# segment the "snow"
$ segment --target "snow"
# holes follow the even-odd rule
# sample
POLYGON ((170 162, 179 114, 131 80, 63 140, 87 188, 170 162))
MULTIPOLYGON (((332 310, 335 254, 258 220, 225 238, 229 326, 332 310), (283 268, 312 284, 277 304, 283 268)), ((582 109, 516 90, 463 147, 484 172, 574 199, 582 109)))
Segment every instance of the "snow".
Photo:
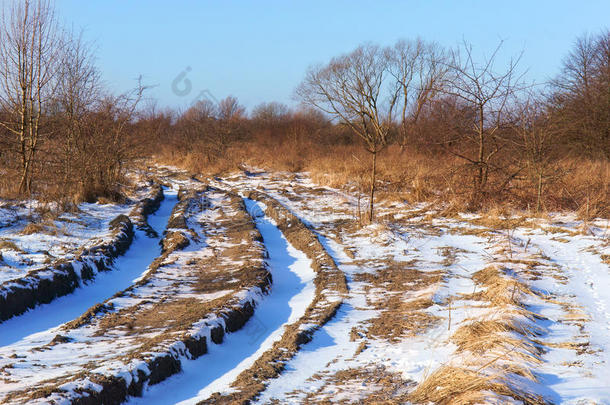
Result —
MULTIPOLYGON (((609 221, 597 220, 584 223, 573 215, 553 214, 548 219, 530 219, 510 231, 487 228, 479 223, 480 215, 470 213, 452 218, 440 217, 434 207, 396 202, 378 205, 379 216, 387 218, 373 225, 341 227, 336 224, 355 224, 356 199, 343 191, 314 185, 305 174, 261 173, 214 180, 210 184, 244 193, 260 188, 282 204, 318 233, 321 243, 347 277, 350 290, 336 316, 313 334, 313 340, 302 347, 279 377, 269 381, 258 402, 302 403, 307 399, 365 402, 368 395, 384 387, 364 380, 349 380, 342 385, 331 378, 339 372, 353 369, 380 370, 400 376, 402 389, 408 390, 445 365, 476 367, 482 359, 458 350, 451 339, 457 329, 475 320, 511 317, 541 330, 535 338, 545 349, 540 364, 522 363, 536 375, 538 382, 513 375, 509 383, 555 403, 578 404, 587 403, 610 404, 610 268, 605 257, 610 257, 609 221), (391 340, 364 334, 370 322, 383 312, 373 305, 389 294, 400 294, 403 301, 431 299, 433 304, 421 310, 439 320, 416 335, 405 334, 391 340), (537 293, 524 298, 524 309, 541 316, 531 321, 472 296, 483 288, 472 278, 476 272, 490 266, 501 268, 503 277, 518 281, 537 293), (392 286, 372 285, 364 278, 383 270, 388 261, 423 273, 442 274, 441 281, 419 288, 392 291, 392 286), (454 253, 449 261, 446 250, 454 253)), ((222 289, 209 293, 199 293, 190 286, 195 277, 182 269, 188 261, 217 254, 234 245, 223 240, 219 207, 226 203, 221 193, 205 193, 213 208, 189 217, 189 226, 204 236, 177 254, 169 256, 147 283, 111 300, 116 310, 141 305, 144 309, 161 298, 195 298, 205 302, 231 295, 240 300, 257 302, 255 314, 241 330, 227 335, 219 346, 209 340, 210 326, 224 322, 212 315, 193 324, 188 334, 208 337, 208 353, 195 360, 189 359, 183 343, 170 339, 147 355, 156 356, 169 352, 179 355, 183 371, 156 385, 146 387, 143 398, 130 398, 130 404, 198 403, 215 392, 228 393, 235 378, 280 338, 285 326, 300 318, 314 297, 314 273, 306 256, 289 244, 273 222, 262 214, 265 206, 246 199, 247 208, 254 216, 269 254, 268 265, 273 277, 271 292, 264 296, 258 288, 236 290, 222 289)), ((0 379, 5 365, 11 365, 9 376, 19 383, 0 385, 0 401, 4 393, 30 388, 43 380, 79 373, 87 362, 96 362, 96 372, 137 379, 138 368, 148 372, 141 358, 126 364, 118 358, 138 345, 137 339, 152 338, 161 332, 154 329, 145 336, 114 330, 108 336, 98 336, 95 324, 63 332, 58 326, 132 284, 144 274, 150 261, 159 254, 158 241, 137 230, 137 237, 127 254, 117 260, 114 271, 99 274, 94 281, 71 294, 0 325, 0 379), (48 343, 59 333, 70 340, 48 348, 48 343)), ((185 175, 183 180, 173 180, 174 187, 158 213, 148 220, 161 235, 176 199, 176 187, 194 188, 196 184, 185 175)), ((14 235, 21 223, 13 220, 5 207, 0 209, 0 235, 14 235)), ((83 388, 100 389, 88 379, 65 382, 68 398, 83 388)), ((1 251, 7 264, 19 261, 6 250, 1 251)), ((514 401, 489 392, 498 403, 514 401)), ((498 361, 499 366, 520 360, 509 358, 498 361)), ((241 266, 240 259, 226 259, 225 263, 241 266)), ((23 243, 33 253, 37 241, 23 243)), ((101 225, 87 237, 100 236, 101 225)), ((100 218, 105 207, 84 207, 99 210, 100 218)))
MULTIPOLYGON (((96 331, 89 327, 70 331, 68 335, 69 343, 60 343, 54 346, 52 350, 41 350, 58 335, 67 335, 61 328, 64 323, 78 317, 90 307, 107 299, 117 292, 131 285, 134 279, 140 276, 159 252, 158 238, 150 238, 142 231, 136 231, 136 238, 126 254, 117 258, 111 271, 99 273, 93 281, 77 289, 71 294, 57 299, 48 304, 39 306, 22 315, 0 323, 0 368, 9 364, 12 369, 11 377, 16 378, 22 376, 19 383, 0 385, 0 394, 18 389, 25 389, 32 384, 68 374, 80 372, 82 366, 92 358, 104 359, 115 356, 130 349, 131 339, 125 338, 110 345, 101 338, 92 338, 96 331), (95 344, 97 340, 104 344, 95 344)), ((166 190, 166 197, 157 212, 149 217, 151 224, 156 231, 161 232, 177 199, 175 190, 166 190)), ((81 388, 91 387, 86 380, 81 388)))
MULTIPOLYGON (((477 287, 471 278, 473 273, 499 261, 507 260, 500 252, 507 239, 506 231, 487 230, 490 235, 478 236, 463 234, 459 229, 486 230, 471 223, 479 217, 475 214, 464 215, 459 219, 437 217, 431 220, 435 232, 428 232, 418 224, 425 220, 426 206, 404 207, 396 203, 392 211, 403 210, 393 217, 401 222, 390 233, 380 224, 369 226, 352 235, 339 234, 326 224, 354 218, 354 199, 342 192, 312 185, 305 177, 261 174, 254 178, 238 176, 218 183, 242 190, 263 189, 322 234, 321 241, 349 278, 350 297, 335 319, 319 330, 314 337, 288 364, 286 371, 278 378, 271 381, 258 402, 265 403, 275 400, 301 402, 307 393, 326 392, 331 400, 345 394, 331 385, 322 390, 328 382, 323 376, 354 367, 364 367, 374 364, 399 373, 405 381, 421 382, 425 377, 444 364, 463 364, 464 359, 449 341, 452 333, 448 328, 446 299, 453 296, 452 331, 475 319, 493 319, 497 314, 482 303, 454 298, 476 291, 477 287), (388 257, 398 262, 416 259, 416 268, 421 271, 439 270, 443 258, 438 252, 446 246, 457 250, 457 262, 446 269, 442 284, 418 294, 432 294, 436 303, 426 311, 441 318, 441 324, 418 336, 404 338, 398 343, 368 341, 366 350, 354 357, 359 342, 349 339, 350 330, 376 316, 376 311, 367 308, 363 283, 354 282, 353 276, 361 272, 377 272, 376 258, 388 257), (347 248, 357 254, 360 264, 356 266, 344 253, 347 248), (424 209, 424 215, 408 216, 408 212, 424 209)), ((547 300, 529 300, 527 308, 549 319, 536 322, 543 332, 542 341, 551 344, 588 341, 591 349, 584 353, 562 347, 549 346, 540 366, 532 366, 541 384, 533 384, 517 378, 512 382, 557 403, 610 403, 610 384, 607 376, 610 369, 610 286, 610 269, 600 256, 610 254, 608 221, 598 220, 587 225, 569 216, 553 215, 550 220, 530 221, 530 226, 511 230, 515 253, 513 258, 531 260, 532 254, 547 267, 556 269, 568 281, 561 283, 551 274, 543 274, 539 280, 522 279, 519 265, 511 265, 512 276, 547 294, 582 310, 585 315, 584 330, 571 323, 564 307, 552 304, 547 300), (559 227, 566 231, 559 234, 549 233, 547 229, 559 227), (574 235, 584 228, 586 235, 574 235)), ((383 294, 383 290, 369 289, 368 295, 383 294)), ((359 394, 352 392, 351 401, 357 400, 359 394)), ((388 211, 380 207, 380 214, 388 211)))
MULTIPOLYGON (((240 372, 250 367, 257 358, 272 346, 274 342, 280 339, 285 326, 295 321, 302 316, 315 295, 315 288, 313 284, 315 273, 311 268, 311 262, 304 253, 294 248, 284 237, 272 220, 258 216, 256 225, 262 235, 269 254, 268 265, 273 278, 272 290, 268 296, 259 297, 254 315, 241 330, 226 335, 223 343, 217 345, 209 341, 208 348, 210 352, 196 360, 182 360, 182 373, 153 386, 147 387, 142 398, 132 398, 129 404, 166 404, 171 403, 194 404, 208 397, 215 392, 227 392, 230 385, 240 372)), ((249 212, 259 212, 263 210, 262 205, 251 200, 245 200, 249 212)))
POLYGON ((592 248, 599 252, 610 253, 607 240, 591 235, 580 235, 570 236, 568 243, 553 240, 552 236, 540 230, 528 230, 518 229, 514 235, 524 241, 529 241, 530 250, 537 250, 541 254, 551 259, 549 265, 555 267, 564 276, 568 278, 567 283, 560 283, 548 278, 536 281, 532 284, 546 292, 563 298, 563 300, 579 308, 587 319, 582 330, 567 323, 561 322, 561 308, 548 304, 538 303, 541 314, 554 321, 549 327, 549 340, 556 342, 578 342, 590 344, 592 352, 577 354, 572 351, 553 347, 545 356, 546 361, 541 370, 545 384, 555 392, 555 402, 573 404, 589 401, 600 403, 610 403, 610 321, 610 267, 601 260, 601 255, 592 253, 592 248), (573 362, 580 362, 583 366, 579 368, 566 366, 573 362))
MULTIPOLYGON (((58 326, 79 316, 92 306, 107 299, 115 293, 128 287, 145 271, 150 263, 159 253, 159 239, 146 236, 145 232, 136 230, 136 237, 130 249, 123 255, 116 258, 112 271, 99 273, 93 281, 77 289, 73 293, 56 299, 50 303, 38 306, 22 315, 0 323, 0 346, 9 346, 21 340, 31 339, 38 340, 34 337, 41 332, 45 336, 56 331, 58 326)), ((149 222, 153 228, 161 234, 166 224, 172 209, 177 201, 177 192, 173 190, 166 190, 166 196, 157 212, 149 217, 149 222)))
POLYGON ((58 258, 69 259, 73 258, 76 251, 82 247, 95 245, 112 237, 109 227, 110 221, 120 214, 128 215, 133 206, 124 204, 99 204, 83 203, 79 205, 77 213, 63 213, 54 221, 43 222, 46 232, 39 232, 26 235, 22 234, 23 227, 30 222, 29 217, 40 221, 39 215, 31 210, 41 204, 31 201, 23 207, 15 206, 10 209, 0 208, 0 241, 13 242, 19 250, 15 250, 8 247, 0 248, 0 284, 24 276, 29 272, 43 267, 58 258))
MULTIPOLYGON (((287 394, 295 391, 314 392, 325 386, 326 382, 322 379, 311 378, 316 374, 323 373, 333 374, 338 371, 369 364, 383 365, 400 372, 405 380, 414 379, 420 380, 427 371, 443 363, 454 350, 454 346, 445 342, 447 335, 447 328, 445 323, 422 336, 395 345, 379 343, 363 352, 354 360, 354 354, 358 348, 359 342, 350 340, 350 330, 379 314, 374 310, 364 310, 367 306, 367 293, 364 289, 364 283, 350 281, 350 298, 347 305, 343 305, 334 319, 315 333, 312 341, 304 346, 294 359, 288 363, 287 369, 279 378, 272 380, 257 403, 267 403, 274 399, 285 398, 287 394)), ((402 241, 384 248, 377 244, 370 244, 366 229, 361 232, 363 236, 350 240, 349 245, 355 246, 360 258, 374 259, 385 256, 404 256, 405 245, 402 241)), ((345 254, 341 245, 330 239, 323 239, 325 247, 344 272, 352 276, 360 272, 372 272, 370 268, 361 268, 345 264, 352 261, 345 254)), ((413 241, 408 250, 422 250, 420 259, 433 262, 437 259, 436 247, 446 246, 449 241, 438 237, 436 241, 413 241)))

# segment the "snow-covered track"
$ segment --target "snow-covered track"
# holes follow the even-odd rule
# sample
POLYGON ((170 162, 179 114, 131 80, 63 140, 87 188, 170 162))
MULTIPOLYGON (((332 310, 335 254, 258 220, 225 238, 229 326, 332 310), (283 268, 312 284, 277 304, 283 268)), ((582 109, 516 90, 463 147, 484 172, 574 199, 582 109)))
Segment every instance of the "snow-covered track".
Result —
POLYGON ((443 212, 443 206, 411 206, 398 199, 378 203, 376 224, 359 224, 358 200, 343 191, 317 186, 304 174, 259 172, 255 174, 243 173, 224 179, 210 180, 222 186, 243 190, 262 190, 285 206, 319 235, 322 243, 348 277, 350 292, 336 318, 325 326, 285 366, 278 378, 271 379, 255 403, 464 403, 470 399, 475 403, 610 403, 606 374, 608 362, 607 335, 607 295, 602 287, 608 273, 608 224, 604 219, 585 224, 565 214, 544 218, 443 212))
MULTIPOLYGON (((46 403, 67 401, 73 403, 120 403, 130 395, 140 395, 145 386, 155 384, 180 371, 182 361, 206 354, 209 342, 221 343, 225 333, 239 330, 253 314, 256 300, 268 290, 272 279, 264 264, 265 251, 252 220, 239 197, 215 190, 180 191, 180 202, 175 206, 162 242, 162 253, 135 284, 92 308, 80 317, 64 325, 58 335, 49 342, 29 347, 28 359, 37 358, 36 352, 43 351, 49 363, 44 366, 54 378, 41 379, 39 375, 30 381, 13 380, 13 385, 23 389, 9 390, 3 398, 0 389, 0 401, 46 403), (59 359, 52 353, 76 353, 86 347, 88 352, 81 364, 73 359, 59 359)), ((9 377, 20 378, 9 371, 9 377)))
POLYGON ((347 281, 343 272, 339 270, 335 262, 319 241, 317 235, 289 210, 274 199, 263 193, 254 191, 248 197, 263 204, 265 214, 272 218, 289 243, 302 252, 312 261, 312 267, 316 274, 314 279, 315 295, 302 317, 285 327, 282 336, 247 369, 240 373, 231 386, 228 394, 216 393, 206 400, 200 401, 199 404, 218 403, 248 403, 259 395, 265 388, 268 381, 281 374, 286 364, 299 350, 301 346, 311 341, 313 334, 332 319, 340 308, 348 291, 347 281))

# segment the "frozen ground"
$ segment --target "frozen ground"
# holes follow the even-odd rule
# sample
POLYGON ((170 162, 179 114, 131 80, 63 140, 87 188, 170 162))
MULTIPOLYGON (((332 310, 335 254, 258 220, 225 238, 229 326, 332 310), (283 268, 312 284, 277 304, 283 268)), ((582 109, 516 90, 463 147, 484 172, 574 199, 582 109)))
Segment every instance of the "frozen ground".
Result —
MULTIPOLYGON (((56 213, 57 207, 51 203, 46 204, 35 201, 16 203, 8 201, 0 201, 0 284, 21 277, 33 270, 39 269, 59 259, 70 260, 80 250, 100 243, 113 237, 108 224, 120 214, 129 215, 135 204, 116 204, 80 203, 73 212, 56 213)), ((139 201, 150 189, 135 176, 134 181, 139 187, 130 196, 133 201, 139 201)))
POLYGON ((112 236, 108 226, 110 221, 120 214, 128 214, 133 207, 128 205, 100 204, 92 204, 84 203, 79 206, 79 212, 75 214, 64 214, 53 220, 48 220, 43 223, 42 230, 29 234, 26 227, 32 210, 31 204, 23 207, 0 208, 0 283, 21 277, 28 272, 42 267, 59 258, 70 259, 79 248, 93 245, 112 236))
MULTIPOLYGON (((345 230, 343 224, 347 217, 354 222, 357 210, 354 198, 335 190, 316 187, 304 176, 261 174, 256 176, 239 176, 218 183, 239 189, 261 188, 279 200, 323 235, 324 245, 350 279, 349 305, 344 307, 334 320, 319 331, 312 342, 304 346, 280 377, 272 381, 259 399, 259 403, 340 400, 351 402, 369 402, 394 395, 399 399, 401 392, 409 391, 443 366, 478 364, 477 354, 457 350, 453 336, 460 327, 481 319, 493 319, 498 311, 507 311, 484 300, 474 300, 468 295, 482 288, 472 278, 475 273, 491 265, 501 264, 509 275, 538 293, 532 296, 524 295, 522 307, 537 314, 535 329, 540 328, 540 336, 535 339, 541 348, 540 362, 518 364, 533 372, 533 381, 526 382, 510 376, 511 381, 544 401, 558 403, 610 403, 610 317, 609 225, 607 219, 585 224, 569 216, 554 214, 547 220, 525 220, 507 229, 486 225, 480 217, 468 215, 462 219, 444 218, 428 207, 409 207, 399 202, 380 207, 379 216, 385 216, 381 223, 353 231, 345 230), (436 321, 414 333, 404 329, 402 336, 391 340, 365 335, 373 319, 380 316, 380 309, 373 303, 393 288, 371 288, 358 274, 381 272, 383 261, 408 262, 403 271, 443 271, 441 282, 401 293, 403 303, 418 297, 431 297, 432 302, 424 311, 436 317, 436 321), (382 382, 375 376, 384 373, 399 375, 401 384, 382 382), (361 340, 353 337, 354 330, 367 337, 361 340)), ((490 395, 487 400, 509 401, 499 395, 490 395)), ((513 349, 509 347, 498 356, 505 356, 513 349)))
MULTIPOLYGON (((22 315, 0 323, 0 369, 7 366, 16 371, 11 373, 11 379, 18 384, 10 383, 0 384, 0 398, 5 389, 9 392, 29 387, 33 382, 50 380, 73 370, 79 370, 79 366, 87 356, 113 355, 119 345, 100 345, 96 347, 87 341, 87 331, 75 333, 70 337, 75 344, 64 348, 58 347, 54 350, 39 350, 52 342, 57 335, 62 336, 66 333, 62 329, 65 323, 78 317, 92 306, 111 297, 116 293, 129 286, 146 271, 149 265, 159 254, 159 238, 151 238, 142 231, 136 231, 136 238, 128 252, 115 261, 112 271, 100 273, 91 283, 75 290, 72 294, 59 298, 48 304, 39 306, 22 315), (58 367, 61 362, 64 367, 58 367)), ((157 212, 149 217, 149 224, 160 233, 164 230, 176 200, 176 190, 166 190, 165 198, 157 212)))
MULTIPOLYGON (((159 238, 150 238, 142 231, 136 230, 135 240, 126 254, 117 258, 111 272, 102 272, 97 275, 95 280, 79 288, 72 294, 58 298, 49 304, 41 305, 18 317, 10 319, 0 324, 0 346, 8 347, 12 344, 41 332, 54 336, 59 326, 78 317, 88 309, 97 303, 102 302, 116 293, 130 286, 134 281, 144 273, 150 263, 159 253, 159 238)), ((164 199, 158 211, 147 220, 152 228, 160 234, 165 228, 173 207, 177 203, 176 190, 166 190, 164 199)))
MULTIPOLYGON (((199 403, 218 393, 226 396, 237 389, 233 382, 284 335, 286 326, 302 316, 321 285, 315 285, 315 264, 289 242, 273 220, 261 214, 263 206, 244 198, 247 210, 254 215, 268 255, 267 266, 273 277, 272 289, 265 295, 241 286, 236 280, 249 274, 237 271, 256 256, 240 232, 230 226, 240 216, 226 190, 235 190, 244 197, 253 189, 273 197, 310 227, 347 279, 349 289, 338 312, 290 357, 279 376, 264 380, 264 389, 254 400, 258 403, 459 403, 503 403, 610 404, 610 225, 606 219, 585 223, 568 214, 554 214, 546 218, 506 218, 475 215, 443 216, 438 207, 409 205, 401 201, 379 203, 377 224, 358 224, 357 198, 342 191, 311 184, 305 174, 251 172, 209 181, 215 188, 202 193, 203 208, 189 210, 190 245, 166 257, 146 283, 130 287, 159 253, 157 242, 140 232, 130 251, 116 263, 117 270, 104 274, 72 294, 0 325, 0 400, 33 383, 77 373, 86 362, 101 361, 95 372, 128 377, 143 363, 114 360, 118 353, 131 353, 145 339, 157 342, 151 352, 172 348, 178 336, 217 318, 204 316, 208 306, 233 296, 258 302, 253 317, 238 331, 226 334, 221 344, 209 342, 208 353, 194 360, 187 355, 180 355, 181 371, 157 384, 145 385, 142 397, 129 397, 130 404, 199 403), (110 299, 119 318, 106 316, 68 333, 56 328, 127 287, 129 293, 110 299), (187 310, 201 307, 201 317, 177 313, 170 317, 157 302, 170 306, 187 302, 187 310), (122 327, 128 316, 143 316, 150 324, 122 327), (61 334, 72 339, 48 344, 61 334), (98 329, 110 320, 113 325, 100 334, 98 329), (187 318, 178 330, 167 326, 187 318)), ((170 192, 158 213, 149 221, 161 235, 177 197, 170 192)), ((176 188, 193 189, 202 186, 185 174, 170 179, 176 188)), ((100 391, 93 380, 74 381, 63 388, 73 393, 87 384, 100 391)), ((165 167, 158 172, 165 177, 176 170, 165 167)), ((21 243, 17 230, 11 239, 21 243)))

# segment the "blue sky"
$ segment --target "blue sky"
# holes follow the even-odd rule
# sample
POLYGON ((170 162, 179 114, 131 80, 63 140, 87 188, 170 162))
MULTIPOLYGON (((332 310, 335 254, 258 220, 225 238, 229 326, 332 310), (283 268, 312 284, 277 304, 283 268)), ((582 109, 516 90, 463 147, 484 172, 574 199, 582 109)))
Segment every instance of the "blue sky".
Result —
MULTIPOLYGON (((109 87, 118 92, 132 87, 141 73, 146 83, 157 85, 151 92, 161 106, 185 107, 204 90, 219 98, 232 94, 250 108, 263 101, 277 101, 293 104, 292 94, 309 65, 327 61, 333 56, 344 53, 367 41, 387 46, 399 39, 420 37, 452 47, 463 39, 471 42, 478 53, 490 53, 501 39, 505 40, 505 56, 523 51, 522 68, 528 68, 528 79, 543 81, 558 72, 561 60, 570 49, 576 37, 586 32, 595 33, 610 26, 610 0, 577 0, 448 1, 346 1, 245 1, 77 0, 56 0, 57 12, 65 23, 85 30, 85 37, 96 42, 99 66, 109 87), (172 83, 182 71, 191 84, 191 91, 181 97, 172 90, 172 83)), ((177 88, 186 93, 186 83, 181 81, 177 88)))

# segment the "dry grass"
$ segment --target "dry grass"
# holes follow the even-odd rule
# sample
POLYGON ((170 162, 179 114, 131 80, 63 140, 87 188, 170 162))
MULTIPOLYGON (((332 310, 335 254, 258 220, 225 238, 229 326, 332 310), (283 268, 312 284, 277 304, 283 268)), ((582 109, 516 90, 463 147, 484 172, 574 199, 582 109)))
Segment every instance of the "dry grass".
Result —
MULTIPOLYGON (((124 329, 128 335, 138 335, 162 330, 167 331, 182 331, 187 329, 195 322, 201 319, 207 312, 201 309, 201 303, 196 298, 191 298, 168 302, 157 302, 140 310, 136 308, 129 308, 128 310, 111 313, 101 318, 97 325, 98 329, 95 336, 102 336, 107 335, 110 330, 124 329)), ((215 304, 211 300, 208 304, 215 304)))
MULTIPOLYGON (((399 373, 391 372, 382 366, 373 366, 371 367, 349 368, 330 375, 320 373, 312 376, 311 380, 324 380, 324 385, 312 392, 307 392, 299 402, 307 404, 327 404, 331 403, 348 404, 394 404, 406 401, 406 392, 413 382, 404 380, 399 373), (366 392, 359 392, 359 388, 366 385, 366 392), (345 399, 337 400, 337 396, 341 396, 345 399)), ((286 399, 295 398, 302 391, 294 391, 286 394, 286 399)))
POLYGON ((464 235, 477 236, 487 238, 493 237, 495 235, 494 231, 486 228, 476 227, 469 227, 460 226, 456 227, 449 228, 449 233, 454 234, 464 235))
POLYGON ((432 327, 438 324, 440 318, 424 311, 433 305, 433 301, 429 298, 405 301, 401 296, 395 295, 384 300, 383 305, 379 305, 384 308, 380 315, 368 321, 367 336, 372 339, 383 339, 395 343, 400 341, 402 337, 410 336, 414 336, 422 334, 432 327))
POLYGON ((525 294, 533 295, 534 293, 527 285, 514 279, 504 276, 502 271, 496 266, 490 266, 473 274, 473 279, 476 283, 485 287, 483 291, 476 292, 470 297, 473 299, 485 300, 495 306, 500 307, 511 305, 522 309, 521 300, 525 294))
POLYGON ((510 213, 505 211, 505 207, 501 209, 496 207, 496 208, 484 211, 480 217, 470 220, 472 224, 494 230, 510 230, 519 227, 528 226, 528 218, 524 216, 514 217, 510 213))
POLYGON ((24 226, 20 233, 23 235, 30 235, 40 233, 48 233, 50 230, 52 233, 49 234, 56 234, 56 230, 54 233, 51 230, 52 228, 47 227, 45 224, 39 223, 29 223, 24 226))
POLYGON ((543 228, 544 233, 552 233, 567 234, 571 236, 576 236, 582 233, 579 232, 574 230, 573 230, 556 226, 552 226, 543 228))
POLYGON ((438 249, 439 254, 444 257, 441 263, 444 267, 449 267, 453 265, 457 262, 457 255, 464 250, 462 250, 451 246, 446 246, 438 249))
MULTIPOLYGON (((471 205, 470 172, 462 159, 439 152, 410 149, 401 150, 393 145, 381 153, 378 160, 378 201, 396 201, 441 203, 448 213, 482 208, 509 213, 516 209, 533 211, 536 204, 536 186, 527 176, 514 180, 507 186, 503 176, 494 176, 489 179, 488 190, 478 205, 471 205)), ((370 186, 369 171, 370 156, 358 144, 322 146, 306 139, 279 144, 270 144, 264 138, 249 142, 238 142, 231 146, 223 158, 210 162, 198 152, 178 153, 170 149, 160 155, 159 161, 179 166, 194 172, 215 175, 237 170, 243 163, 271 170, 292 171, 308 171, 316 184, 344 189, 365 194, 370 186)), ((569 210, 578 212, 582 219, 610 216, 610 162, 572 158, 555 162, 552 171, 564 174, 554 181, 546 184, 543 209, 548 211, 569 210)))
POLYGON ((489 315, 486 319, 467 320, 454 332, 450 339, 457 347, 457 351, 465 362, 458 364, 447 363, 443 365, 422 381, 409 395, 409 400, 416 403, 457 404, 502 403, 513 401, 520 401, 526 404, 546 404, 544 397, 528 392, 518 378, 536 381, 536 377, 531 370, 531 365, 541 363, 540 357, 544 350, 536 338, 542 332, 533 321, 534 315, 526 309, 522 302, 525 296, 535 294, 526 284, 510 277, 504 269, 496 265, 492 265, 475 273, 472 279, 482 289, 462 298, 486 302, 493 310, 493 315, 489 315))
POLYGON ((590 342, 586 341, 578 342, 569 341, 565 342, 546 342, 545 345, 549 347, 567 349, 575 351, 578 356, 589 354, 595 354, 597 351, 591 347, 590 342))
POLYGON ((546 401, 539 396, 517 391, 507 376, 507 370, 494 372, 490 374, 479 368, 468 368, 463 366, 459 367, 449 365, 440 368, 430 375, 411 392, 408 397, 409 401, 422 404, 431 403, 442 405, 465 404, 506 404, 508 398, 530 405, 547 405, 546 401))
POLYGON ((503 318, 505 319, 483 320, 476 320, 461 327, 451 336, 451 341, 457 345, 458 351, 462 352, 467 351, 476 355, 480 356, 503 353, 507 351, 514 351, 513 356, 517 356, 528 362, 540 363, 539 355, 542 354, 541 350, 530 341, 523 337, 529 334, 528 325, 511 318, 503 318))
POLYGON ((25 252, 20 248, 13 242, 5 239, 0 238, 0 250, 11 250, 22 253, 25 252))
MULTIPOLYGON (((366 335, 373 339, 383 339, 394 343, 406 336, 414 336, 422 333, 438 323, 439 318, 424 311, 433 304, 432 297, 433 293, 432 288, 428 294, 418 293, 425 289, 440 282, 442 278, 442 272, 423 272, 413 268, 414 262, 408 263, 396 262, 392 260, 381 261, 382 267, 374 272, 367 272, 354 275, 354 281, 365 283, 368 304, 373 308, 379 310, 380 314, 367 322, 366 335), (376 291, 384 291, 380 294, 376 291)), ((363 262, 355 262, 366 267, 371 263, 363 262)))

